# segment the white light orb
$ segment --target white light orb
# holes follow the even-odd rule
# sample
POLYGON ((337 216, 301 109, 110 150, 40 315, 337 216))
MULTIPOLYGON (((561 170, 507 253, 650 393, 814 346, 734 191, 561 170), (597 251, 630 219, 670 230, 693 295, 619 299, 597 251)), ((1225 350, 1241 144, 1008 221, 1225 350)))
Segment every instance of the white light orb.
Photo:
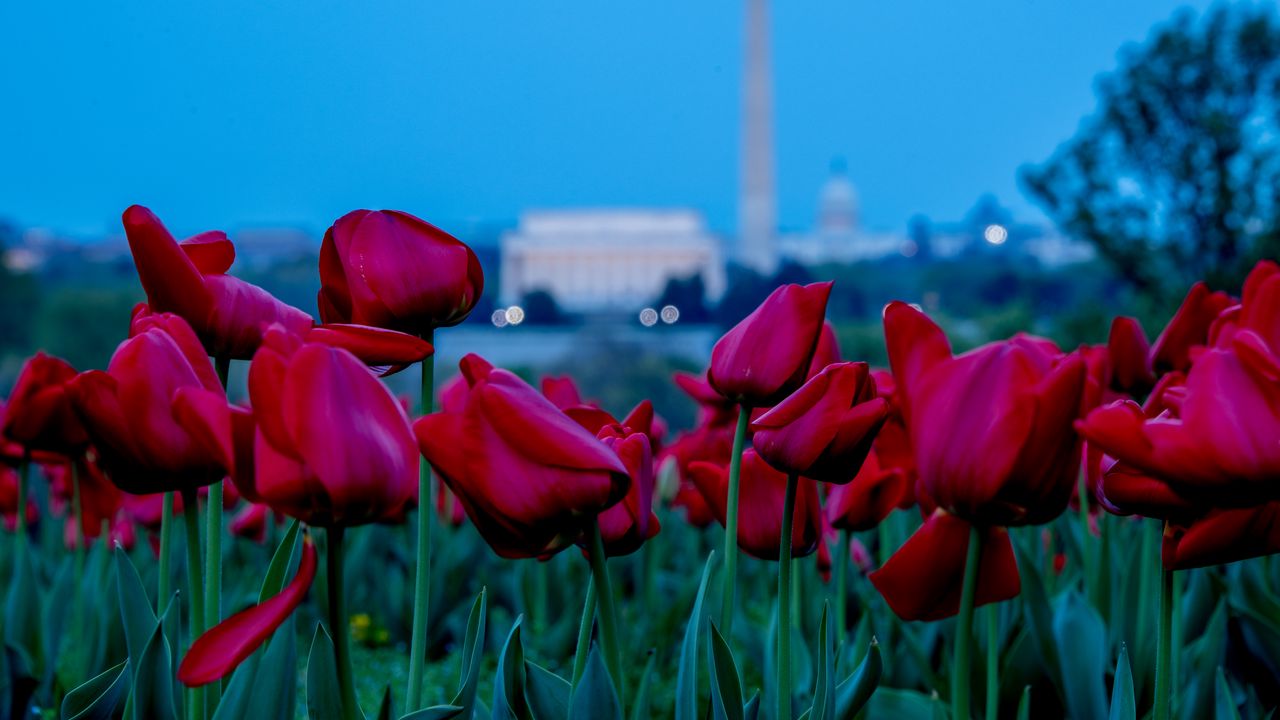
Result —
POLYGON ((525 312, 520 306, 511 306, 505 310, 505 317, 508 323, 513 326, 521 324, 525 318, 525 312))
POLYGON ((983 232, 983 236, 986 242, 992 245, 1000 245, 1006 242, 1008 238, 1008 230, 1003 226, 999 224, 991 224, 986 227, 983 232))
POLYGON ((668 324, 673 324, 679 320, 680 313, 677 307, 673 305, 665 305, 660 312, 660 317, 663 323, 668 324))
POLYGON ((639 322, 645 327, 652 327, 659 321, 659 313, 654 308, 644 308, 639 314, 639 322))
POLYGON ((495 327, 500 328, 507 326, 508 322, 505 309, 495 309, 491 315, 491 322, 495 327))

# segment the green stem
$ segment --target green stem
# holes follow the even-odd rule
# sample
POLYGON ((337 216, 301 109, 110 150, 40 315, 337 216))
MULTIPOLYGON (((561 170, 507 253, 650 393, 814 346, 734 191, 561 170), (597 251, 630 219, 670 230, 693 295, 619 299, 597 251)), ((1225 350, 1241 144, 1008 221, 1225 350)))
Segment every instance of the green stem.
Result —
MULTIPOLYGON (((185 488, 181 490, 184 506, 183 511, 186 531, 187 571, 190 601, 190 638, 193 642, 205 632, 204 595, 201 568, 201 544, 198 499, 196 491, 190 488, 185 488)), ((196 720, 205 717, 204 699, 206 695, 204 686, 189 689, 191 696, 192 717, 196 720)))
POLYGON ((356 720, 361 717, 356 699, 350 645, 350 634, 345 603, 343 561, 343 544, 344 528, 337 526, 328 529, 328 546, 326 550, 326 582, 328 594, 329 625, 334 638, 335 656, 338 672, 339 688, 343 706, 343 719, 356 720))
MULTIPOLYGON (((721 615, 720 628, 726 637, 731 636, 732 624, 735 608, 736 575, 737 571, 737 539, 739 500, 739 481, 747 428, 750 420, 751 408, 743 404, 740 408, 734 439, 729 472, 726 506, 725 541, 725 570, 722 595, 723 602, 721 615)), ((785 622, 785 616, 779 622, 785 622)))
POLYGON ((591 632, 597 604, 596 589, 594 578, 589 576, 587 580, 587 590, 580 625, 574 659, 573 672, 573 686, 576 687, 585 671, 585 667, 588 656, 591 632))
POLYGON ((987 605, 986 614, 987 633, 986 656, 986 720, 997 720, 998 716, 999 693, 998 652, 998 606, 994 603, 987 605))
MULTIPOLYGON (((210 484, 207 500, 207 508, 205 582, 204 624, 206 628, 214 628, 221 620, 221 581, 224 480, 210 484)), ((206 696, 207 714, 211 717, 219 702, 221 691, 221 683, 215 682, 206 686, 206 696)))
POLYGON ((1081 472, 1078 476, 1077 488, 1078 492, 1079 514, 1081 531, 1082 571, 1082 589, 1084 596, 1096 605, 1095 599, 1090 593, 1095 591, 1096 582, 1094 577, 1095 557, 1092 534, 1090 530, 1089 495, 1085 473, 1081 472))
POLYGON ((799 478, 794 472, 788 475, 779 543, 778 595, 779 601, 777 680, 777 720, 791 720, 791 645, 792 623, 787 620, 791 617, 792 573, 792 558, 791 545, 793 529, 793 519, 799 478))
POLYGON ((29 476, 31 462, 29 449, 23 455, 19 470, 17 517, 17 546, 16 551, 20 553, 25 552, 28 542, 27 508, 29 476))
MULTIPOLYGON (((426 655, 430 584, 431 546, 431 467, 424 457, 419 457, 419 473, 416 556, 417 560, 414 597, 414 608, 412 628, 406 710, 412 712, 423 708, 422 689, 426 655)), ((434 402, 434 355, 421 361, 421 374, 420 397, 423 415, 432 413, 434 402)), ((433 331, 429 330, 423 337, 430 343, 433 339, 433 331)))
POLYGON ((540 634, 546 628, 548 611, 548 576, 547 561, 535 560, 534 571, 534 586, 533 590, 534 612, 533 624, 540 634))
POLYGON ((164 493, 160 530, 157 609, 157 615, 163 612, 164 607, 170 597, 171 567, 173 509, 174 493, 170 491, 164 493))
POLYGON ((845 530, 840 532, 833 560, 836 566, 835 594, 836 641, 838 646, 843 645, 847 631, 847 578, 850 559, 851 536, 849 531, 845 530))
POLYGON ((1170 720, 1173 700, 1173 691, 1171 666, 1172 654, 1172 636, 1174 593, 1174 571, 1161 566, 1161 585, 1157 647, 1154 706, 1152 716, 1153 720, 1170 720))
POLYGON ((892 529, 891 521, 895 517, 893 511, 877 525, 877 553, 879 562, 879 566, 883 567, 887 563, 893 552, 892 529))
POLYGON ((971 526, 968 544, 954 649, 952 679, 952 717, 956 720, 966 720, 970 717, 970 660, 973 641, 972 634, 975 594, 983 540, 983 535, 977 526, 971 526))
POLYGON ((596 589, 599 619, 600 639, 607 668, 613 679, 618 696, 625 708, 625 699, 624 684, 621 669, 621 650, 619 645, 614 601, 603 542, 597 518, 590 523, 590 542, 588 553, 596 589))

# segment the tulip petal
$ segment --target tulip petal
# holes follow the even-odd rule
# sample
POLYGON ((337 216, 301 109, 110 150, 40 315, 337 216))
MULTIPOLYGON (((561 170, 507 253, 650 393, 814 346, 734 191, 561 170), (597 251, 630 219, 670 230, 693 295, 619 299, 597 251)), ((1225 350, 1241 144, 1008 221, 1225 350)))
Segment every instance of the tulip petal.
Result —
POLYGON ((1280 503, 1269 503, 1258 507, 1213 511, 1184 530, 1171 530, 1166 534, 1162 554, 1163 563, 1167 569, 1186 569, 1224 564, 1280 552, 1280 503))
POLYGON ((198 234, 179 243, 180 248, 202 274, 224 274, 229 270, 235 259, 235 248, 224 231, 207 231, 198 234))
POLYGON ((905 303, 894 301, 884 309, 884 327, 886 346, 894 380, 908 410, 910 409, 913 387, 920 382, 922 374, 952 356, 951 349, 945 334, 937 325, 922 312, 905 303))
POLYGON ((180 248, 177 242, 154 213, 143 207, 134 204, 123 213, 123 223, 141 283, 147 295, 148 303, 153 310, 159 312, 173 312, 197 324, 207 321, 213 309, 213 297, 205 286, 203 278, 195 265, 180 248))
MULTIPOLYGON (((939 510, 933 514, 882 567, 869 575, 870 580, 898 616, 904 620, 932 621, 954 616, 959 610, 971 526, 964 520, 939 510)), ((975 607, 1012 598, 1020 592, 1020 581, 1010 539, 1003 528, 991 527, 982 529, 984 536, 975 592, 975 607)))
POLYGON ((389 366, 400 370, 406 366, 424 360, 435 352, 432 344, 422 339, 405 333, 368 326, 337 323, 330 323, 314 327, 305 333, 305 340, 345 349, 369 366, 389 366))
POLYGON ((230 673, 268 639, 299 605, 305 597, 315 577, 317 562, 317 550, 308 534, 304 538, 301 561, 295 577, 280 593, 265 601, 231 616, 196 639, 182 661, 178 671, 178 679, 187 687, 199 687, 219 680, 230 673))
POLYGON ((182 387, 175 391, 172 403, 174 417, 211 456, 220 458, 223 466, 230 474, 236 467, 235 450, 232 433, 231 410, 224 395, 197 387, 182 387))

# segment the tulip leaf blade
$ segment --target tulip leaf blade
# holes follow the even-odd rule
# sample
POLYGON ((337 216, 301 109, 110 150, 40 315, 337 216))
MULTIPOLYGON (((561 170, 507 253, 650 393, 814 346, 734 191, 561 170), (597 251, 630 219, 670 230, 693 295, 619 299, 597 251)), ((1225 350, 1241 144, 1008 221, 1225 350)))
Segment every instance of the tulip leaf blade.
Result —
POLYGON ((474 712, 480 670, 485 644, 487 609, 487 590, 482 588, 473 604, 468 620, 464 639, 459 688, 450 705, 463 707, 470 718, 474 712))
POLYGON ((745 704, 743 712, 745 720, 758 720, 760 705, 760 694, 758 689, 745 704))
POLYGON ((622 720, 622 709, 611 678, 600 656, 598 649, 593 646, 588 656, 585 672, 579 684, 574 690, 568 720, 622 720))
POLYGON ((41 654, 40 590, 38 577, 31 557, 31 548, 27 547, 25 551, 16 553, 5 609, 4 625, 6 642, 20 650, 37 665, 41 654))
POLYGON ((650 717, 650 684, 656 659, 656 654, 652 648, 647 652, 648 658, 642 673, 640 682, 630 716, 630 720, 645 720, 650 717))
POLYGON ((465 712, 466 708, 453 705, 438 705, 419 710, 409 714, 402 716, 400 720, 451 720, 459 717, 465 712))
POLYGON ((171 653, 169 644, 163 633, 164 619, 178 604, 176 592, 160 618, 156 621, 140 654, 136 672, 133 681, 133 708, 136 717, 151 720, 167 720, 176 717, 171 653))
POLYGON ((731 650, 713 621, 709 622, 711 640, 709 650, 713 676, 711 686, 711 692, 713 715, 717 720, 744 720, 744 706, 739 671, 731 650))
POLYGON ((1215 693, 1215 720, 1239 720, 1241 718, 1223 669, 1220 665, 1216 670, 1215 693))
POLYGON ((829 620, 829 604, 824 603, 819 628, 818 672, 810 716, 811 720, 835 720, 836 705, 835 701, 834 662, 834 635, 829 620))
POLYGON ((1122 644, 1115 671, 1110 709, 1109 720, 1136 720, 1137 714, 1133 677, 1128 657, 1127 648, 1122 644))
POLYGON ((1031 698, 1031 685, 1026 685, 1020 699, 1017 711, 1017 720, 1030 720, 1031 698))
POLYGON ((525 679, 524 656, 520 633, 523 615, 516 619, 509 633, 500 655, 493 687, 493 701, 492 716, 493 720, 533 720, 525 698, 525 679))
POLYGON ((525 659, 526 678, 525 697, 534 720, 564 720, 569 713, 573 689, 570 683, 546 669, 525 659))
POLYGON ((139 669, 140 657, 157 623, 157 619, 138 572, 123 548, 117 546, 113 552, 115 563, 117 592, 126 643, 132 663, 131 668, 139 669))
POLYGON ((341 720, 343 714, 334 644, 331 636, 323 624, 318 623, 309 652, 306 674, 306 696, 308 717, 312 720, 341 720))
POLYGON ((61 707, 61 716, 65 720, 110 720, 120 708, 129 689, 131 674, 129 665, 130 661, 126 659, 73 689, 64 697, 61 707))
POLYGON ((682 644, 677 674, 675 716, 675 720, 698 720, 697 674, 698 654, 704 615, 703 607, 710 573, 715 557, 715 551, 710 551, 704 567, 691 615, 686 627, 682 644))
POLYGON ((873 638, 868 650, 859 665, 849 677, 838 685, 835 690, 835 715, 838 720, 852 720, 868 702, 877 689, 883 669, 883 664, 879 643, 873 638))
POLYGON ((1014 544, 1021 583, 1021 596, 1027 627, 1048 675, 1060 697, 1065 691, 1053 623, 1054 613, 1045 584, 1034 559, 1021 543, 1014 544))
POLYGON ((1106 630, 1096 610, 1075 591, 1064 596, 1053 621, 1054 634, 1058 650, 1067 706, 1072 717, 1086 719, 1107 717, 1106 689, 1102 670, 1108 663, 1106 630))
POLYGON ((295 518, 291 522, 275 551, 269 564, 263 580, 259 595, 258 602, 260 604, 279 594, 285 585, 289 569, 295 566, 292 562, 300 525, 299 520, 295 518))

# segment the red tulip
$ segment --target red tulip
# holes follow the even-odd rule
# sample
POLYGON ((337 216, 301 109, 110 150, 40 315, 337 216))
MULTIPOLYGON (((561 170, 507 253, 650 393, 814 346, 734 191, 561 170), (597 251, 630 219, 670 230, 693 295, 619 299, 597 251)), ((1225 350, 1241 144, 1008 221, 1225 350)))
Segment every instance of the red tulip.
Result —
POLYGON ((433 480, 435 509, 439 518, 453 527, 460 527, 466 519, 466 511, 456 497, 448 488, 439 477, 435 476, 433 480))
POLYGON ((189 687, 197 687, 217 681, 228 675, 270 637, 274 632, 292 613, 306 596, 316 574, 317 552, 309 535, 304 535, 301 560, 295 577, 280 593, 265 601, 232 615, 196 639, 184 657, 178 670, 178 679, 189 687))
MULTIPOLYGON (((769 466, 754 450, 748 449, 743 454, 740 481, 738 545, 744 552, 764 560, 778 560, 787 476, 769 466)), ((802 477, 798 483, 795 511, 793 518, 792 557, 811 555, 817 548, 823 526, 816 482, 802 477)), ((728 468, 724 465, 698 461, 690 465, 691 478, 721 524, 725 525, 728 483, 728 468)))
POLYGON ((840 348, 831 323, 827 321, 823 323, 815 350, 805 378, 811 378, 819 373, 829 365, 841 362, 840 348))
POLYGON ((889 401, 890 411, 886 421, 879 431, 873 444, 873 451, 881 468, 889 468, 899 470, 904 478, 904 488, 899 498, 898 507, 905 510, 916 503, 915 488, 918 474, 913 450, 902 412, 902 402, 896 391, 897 384, 888 370, 873 370, 872 374, 879 396, 889 401))
POLYGON ((1233 304, 1231 297, 1225 292, 1212 292, 1204 282, 1194 284, 1181 305, 1155 342, 1151 349, 1151 363, 1156 373, 1161 374, 1174 370, 1185 371, 1190 367, 1193 348, 1206 344, 1211 325, 1221 312, 1233 304))
POLYGON ((825 508, 826 517, 835 529, 857 532, 874 528, 900 504, 902 495, 908 491, 905 473, 901 469, 882 467, 874 450, 868 455, 859 472, 849 484, 835 486, 828 497, 825 508))
POLYGON ((977 524, 1002 526, 1045 523, 1060 514, 1068 503, 1080 465, 1080 445, 1070 429, 1082 410, 1086 381, 1086 366, 1077 352, 1065 356, 1049 341, 1023 336, 985 346, 953 358, 945 334, 922 313, 903 303, 893 303, 885 310, 885 330, 890 360, 904 405, 904 416, 917 462, 920 486, 939 507, 977 524))
MULTIPOLYGON (((12 532, 16 529, 18 517, 19 491, 19 476, 16 470, 6 465, 0 465, 0 515, 3 519, 5 529, 12 532)), ((26 519, 29 524, 34 522, 39 518, 38 505, 29 497, 26 504, 26 519)))
POLYGON ((122 508, 125 494, 109 481, 95 461, 82 454, 76 460, 43 467, 49 485, 53 512, 66 515, 65 539, 69 548, 74 548, 77 535, 72 507, 75 490, 71 476, 71 462, 75 462, 79 486, 82 523, 81 530, 86 538, 95 538, 100 536, 103 522, 108 522, 113 526, 120 522, 118 516, 122 508))
POLYGON ((999 526, 1045 523, 1060 514, 1069 502, 1081 463, 1080 443, 1069 430, 1088 400, 1086 366, 1079 354, 1063 355, 1050 341, 1024 336, 993 343, 954 358, 944 333, 921 312, 896 301, 886 308, 884 321, 888 353, 918 469, 917 501, 940 509, 870 578, 898 615, 907 619, 937 619, 957 612, 970 524, 977 525, 986 538, 977 571, 977 606, 1016 595, 1020 586, 1007 535, 999 526))
MULTIPOLYGON (((952 616, 958 613, 971 525, 955 515, 939 510, 878 570, 870 574, 870 580, 898 616, 905 620, 936 620, 952 616)), ((1011 543, 1006 529, 986 526, 975 589, 975 607, 1012 598, 1020 592, 1020 583, 1011 543)))
POLYGON ((1111 389, 1117 392, 1138 395, 1148 392, 1152 387, 1155 381, 1151 366, 1149 345, 1143 329, 1135 318, 1120 316, 1113 320, 1107 345, 1107 356, 1109 364, 1109 382, 1111 389))
POLYGON ((268 506, 257 503, 248 503, 230 520, 229 529, 233 535, 247 539, 260 544, 264 543, 266 535, 267 524, 270 520, 271 512, 268 506))
POLYGON ((318 297, 321 318, 324 322, 359 323, 425 336, 437 327, 457 325, 469 315, 483 290, 483 274, 476 254, 465 244, 423 220, 403 212, 356 210, 338 219, 326 232, 321 246, 320 269, 322 287, 318 297))
POLYGON ((276 322, 298 333, 304 332, 314 324, 310 316, 298 309, 278 300, 261 288, 226 274, 235 259, 234 246, 224 233, 211 230, 179 243, 149 209, 135 205, 124 211, 123 222, 135 262, 151 311, 177 314, 189 322, 211 355, 247 360, 260 344, 263 328, 276 322))
POLYGON ((624 556, 633 553, 660 531, 660 523, 652 508, 655 480, 651 441, 645 434, 620 425, 611 425, 600 429, 598 436, 606 446, 613 450, 626 468, 631 479, 630 486, 622 501, 607 509, 599 515, 600 529, 606 555, 612 557, 624 556))
POLYGON ((416 452, 406 413, 387 388, 347 350, 304 342, 277 326, 269 330, 249 369, 248 385, 255 424, 252 471, 237 473, 236 484, 244 497, 314 526, 344 527, 373 522, 401 514, 418 483, 416 452))
POLYGON ((698 426, 727 426, 733 429, 738 413, 737 404, 724 398, 701 376, 683 372, 677 372, 672 375, 675 384, 699 405, 697 422, 698 426))
POLYGON ((1248 508, 1213 510, 1185 526, 1171 526, 1166 530, 1162 551, 1163 565, 1170 570, 1195 568, 1224 564, 1280 552, 1280 503, 1274 502, 1248 508))
POLYGON ((837 484, 849 483, 857 473, 868 453, 876 434, 888 416, 888 401, 878 397, 866 363, 836 363, 825 368, 794 393, 752 422, 753 445, 762 458, 779 471, 837 484))
POLYGON ((100 465, 112 482, 127 492, 141 494, 197 488, 221 480, 234 466, 235 456, 231 440, 231 417, 233 413, 207 355, 189 325, 177 315, 163 314, 135 319, 131 338, 119 345, 106 370, 81 373, 67 388, 98 455, 100 465))
POLYGON ((1280 444, 1275 441, 1280 435, 1280 358, 1271 352, 1256 333, 1247 330, 1233 336, 1230 349, 1210 349, 1200 356, 1187 375, 1185 391, 1177 394, 1177 413, 1164 413, 1151 419, 1133 402, 1119 402, 1096 410, 1077 426, 1085 437, 1112 456, 1140 472, 1163 480, 1178 494, 1216 506, 1248 505, 1280 497, 1280 444))
MULTIPOLYGON (((149 530, 158 531, 161 526, 165 493, 136 495, 125 493, 122 498, 122 507, 123 513, 134 522, 149 530)), ((174 517, 181 517, 184 508, 181 495, 176 492, 173 496, 172 512, 174 517)))
POLYGON ((825 310, 832 283, 824 282, 805 286, 788 285, 778 288, 755 310, 722 337, 713 347, 708 376, 709 384, 727 399, 755 407, 766 407, 777 403, 803 384, 815 353, 823 325, 825 310))
POLYGON ((67 385, 76 375, 75 369, 63 360, 38 352, 26 361, 20 371, 7 404, 0 411, 0 433, 30 451, 43 451, 71 456, 82 453, 88 441, 84 428, 67 394, 67 385))
POLYGON ((631 484, 627 468, 612 451, 514 374, 493 367, 471 354, 459 364, 470 385, 461 411, 436 413, 420 419, 413 425, 423 454, 461 502, 469 518, 498 555, 511 558, 542 557, 559 551, 574 543, 595 517, 622 499, 631 484))
POLYGON ((558 408, 564 410, 571 407, 580 406, 584 404, 576 384, 571 376, 566 375, 562 376, 549 376, 541 379, 541 393, 558 408))

